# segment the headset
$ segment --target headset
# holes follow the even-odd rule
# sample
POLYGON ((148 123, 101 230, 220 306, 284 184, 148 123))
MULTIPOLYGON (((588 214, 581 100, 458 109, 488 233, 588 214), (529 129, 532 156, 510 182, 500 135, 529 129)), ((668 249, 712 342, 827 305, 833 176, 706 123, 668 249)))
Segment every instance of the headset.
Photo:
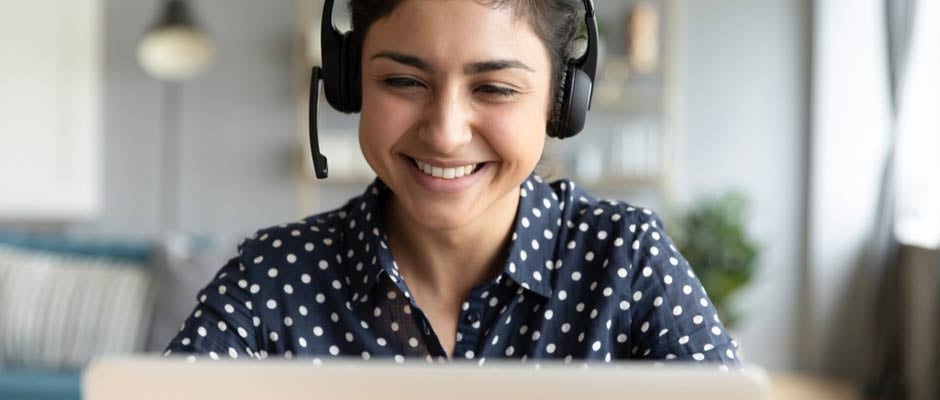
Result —
MULTIPOLYGON (((313 66, 311 75, 309 105, 309 135, 312 156, 317 179, 325 179, 328 174, 327 158, 320 152, 318 140, 318 121, 319 83, 322 79, 327 102, 336 110, 345 113, 358 113, 361 108, 361 95, 358 91, 360 68, 360 50, 351 38, 351 31, 342 33, 335 27, 333 19, 333 0, 325 0, 321 25, 321 42, 322 66, 313 66)), ((583 0, 587 33, 587 49, 579 59, 566 59, 559 79, 560 85, 556 93, 553 117, 547 132, 549 136, 562 139, 574 136, 583 129, 587 112, 591 106, 597 66, 597 47, 598 33, 593 0, 583 0)))

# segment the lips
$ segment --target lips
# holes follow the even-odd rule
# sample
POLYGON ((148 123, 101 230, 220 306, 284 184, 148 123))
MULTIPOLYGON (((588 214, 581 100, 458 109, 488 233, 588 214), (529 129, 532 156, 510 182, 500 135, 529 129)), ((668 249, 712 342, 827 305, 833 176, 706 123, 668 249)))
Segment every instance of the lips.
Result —
POLYGON ((456 159, 452 160, 423 158, 419 160, 403 153, 399 153, 403 166, 414 182, 428 193, 434 193, 442 195, 455 195, 477 186, 480 181, 489 174, 489 170, 499 162, 495 161, 479 161, 471 159, 456 159))
POLYGON ((422 173, 435 178, 448 180, 461 178, 465 176, 468 176, 479 170, 485 163, 470 163, 465 165, 453 166, 442 166, 414 159, 415 158, 408 157, 422 173))

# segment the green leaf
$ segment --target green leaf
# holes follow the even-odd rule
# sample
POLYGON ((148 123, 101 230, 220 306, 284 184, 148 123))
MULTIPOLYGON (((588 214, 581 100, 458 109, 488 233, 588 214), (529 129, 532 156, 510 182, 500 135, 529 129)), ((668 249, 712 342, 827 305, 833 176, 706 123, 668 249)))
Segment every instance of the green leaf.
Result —
POLYGON ((745 215, 748 205, 748 200, 742 193, 732 191, 716 198, 708 198, 697 201, 679 222, 679 230, 675 238, 679 250, 687 260, 702 283, 725 325, 730 327, 739 321, 739 317, 730 306, 732 296, 748 284, 754 275, 760 250, 758 244, 747 235, 745 223, 745 215))

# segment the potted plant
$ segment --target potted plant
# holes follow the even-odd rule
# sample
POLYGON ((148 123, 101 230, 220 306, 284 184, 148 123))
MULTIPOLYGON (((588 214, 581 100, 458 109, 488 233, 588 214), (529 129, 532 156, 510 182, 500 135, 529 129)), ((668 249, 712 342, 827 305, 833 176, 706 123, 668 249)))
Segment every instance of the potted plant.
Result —
POLYGON ((715 198, 706 198, 695 203, 679 222, 679 229, 676 239, 677 247, 687 260, 702 283, 726 327, 733 327, 738 321, 740 316, 731 305, 733 295, 750 282, 753 276, 760 247, 747 235, 745 227, 745 215, 748 201, 742 193, 730 192, 715 198))

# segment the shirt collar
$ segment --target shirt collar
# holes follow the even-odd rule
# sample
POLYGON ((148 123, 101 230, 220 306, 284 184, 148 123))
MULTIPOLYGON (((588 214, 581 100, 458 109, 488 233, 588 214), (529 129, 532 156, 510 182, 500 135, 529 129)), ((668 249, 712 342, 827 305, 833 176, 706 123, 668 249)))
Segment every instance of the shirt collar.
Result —
POLYGON ((517 282, 525 289, 530 290, 550 299, 553 292, 554 271, 560 266, 555 257, 558 252, 559 235, 561 226, 561 212, 563 208, 551 186, 545 184, 539 176, 532 174, 521 184, 519 205, 508 252, 508 257, 503 273, 517 282))
MULTIPOLYGON (((520 186, 519 206, 513 227, 513 231, 503 272, 496 280, 501 281, 506 276, 518 283, 523 288, 550 299, 553 292, 554 271, 561 266, 555 258, 561 225, 561 212, 564 207, 551 187, 533 173, 520 186)), ((403 290, 405 296, 411 298, 407 288, 400 280, 398 268, 391 253, 383 224, 382 201, 390 189, 377 177, 363 194, 352 201, 347 208, 348 212, 339 216, 344 219, 345 256, 350 267, 346 269, 346 283, 351 289, 348 308, 357 303, 366 303, 374 285, 384 273, 403 290)))
MULTIPOLYGON (((353 200, 347 207, 348 213, 343 229, 345 247, 348 268, 345 268, 347 285, 352 289, 349 301, 353 303, 366 303, 373 286, 383 274, 387 274, 396 281, 400 275, 391 253, 383 224, 382 207, 382 198, 388 191, 388 187, 377 177, 363 194, 353 200)), ((347 309, 352 307, 347 303, 347 309)), ((406 289, 405 294, 410 297, 406 289)))

